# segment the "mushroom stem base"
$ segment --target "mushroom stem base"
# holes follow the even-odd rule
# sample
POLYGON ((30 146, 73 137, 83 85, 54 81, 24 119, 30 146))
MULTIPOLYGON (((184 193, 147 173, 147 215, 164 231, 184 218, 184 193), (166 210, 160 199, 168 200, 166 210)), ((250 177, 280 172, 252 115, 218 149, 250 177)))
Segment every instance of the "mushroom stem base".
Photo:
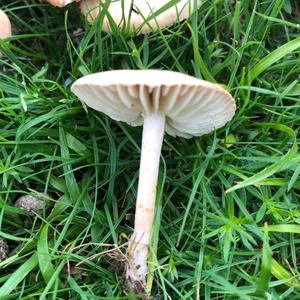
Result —
POLYGON ((133 234, 129 242, 127 253, 127 264, 126 277, 129 282, 131 282, 133 287, 137 284, 145 287, 146 277, 148 272, 147 263, 155 208, 156 193, 160 156, 164 133, 165 125, 165 116, 161 114, 151 114, 144 117, 142 144, 138 189, 135 218, 135 225, 133 234))

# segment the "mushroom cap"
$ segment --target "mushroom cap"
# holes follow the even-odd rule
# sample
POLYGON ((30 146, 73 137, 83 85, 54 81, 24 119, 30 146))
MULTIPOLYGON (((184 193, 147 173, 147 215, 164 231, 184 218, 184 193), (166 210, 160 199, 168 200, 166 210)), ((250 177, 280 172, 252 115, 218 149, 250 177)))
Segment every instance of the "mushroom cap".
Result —
POLYGON ((51 5, 62 8, 63 7, 71 3, 76 1, 77 2, 81 1, 79 0, 47 0, 47 3, 48 1, 51 5))
POLYGON ((185 137, 198 136, 205 134, 212 131, 217 128, 221 127, 233 117, 236 108, 235 101, 229 93, 218 85, 187 75, 172 71, 152 70, 113 70, 85 76, 79 79, 72 85, 71 90, 89 106, 104 113, 116 121, 122 121, 134 126, 142 125, 144 116, 153 113, 164 114, 166 117, 166 132, 173 136, 181 136, 185 137))
POLYGON ((4 39, 5 38, 10 37, 12 34, 11 23, 8 17, 5 12, 0 9, 0 38, 4 39))
MULTIPOLYGON (((167 27, 173 24, 177 21, 181 21, 188 18, 194 10, 201 6, 201 0, 196 0, 196 7, 194 7, 195 0, 179 0, 177 4, 170 7, 160 12, 159 11, 163 6, 168 4, 171 0, 140 0, 136 1, 130 0, 120 0, 114 1, 112 0, 108 7, 108 12, 114 20, 118 27, 128 26, 131 31, 137 29, 139 33, 144 34, 151 31, 155 31, 159 28, 167 27)), ((83 0, 80 4, 81 11, 87 18, 89 22, 93 22, 99 13, 101 8, 99 5, 100 2, 104 3, 106 1, 100 0, 83 0)), ((111 32, 109 18, 106 16, 104 17, 102 30, 106 32, 111 32)))

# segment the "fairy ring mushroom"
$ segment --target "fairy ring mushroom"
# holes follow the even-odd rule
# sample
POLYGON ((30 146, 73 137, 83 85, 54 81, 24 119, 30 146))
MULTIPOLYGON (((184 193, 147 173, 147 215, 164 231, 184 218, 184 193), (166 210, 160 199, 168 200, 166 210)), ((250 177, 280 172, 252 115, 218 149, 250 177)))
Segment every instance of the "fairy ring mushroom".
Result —
POLYGON ((11 22, 10 21, 8 17, 4 11, 0 9, 0 38, 3 39, 4 39, 11 36, 12 34, 11 22))
POLYGON ((156 191, 162 143, 165 131, 168 135, 188 138, 205 134, 223 126, 234 117, 236 107, 234 99, 227 91, 216 84, 195 78, 191 76, 171 71, 153 70, 114 70, 88 75, 79 79, 72 85, 71 90, 90 107, 107 115, 114 120, 128 123, 133 126, 143 125, 143 131, 136 208, 134 230, 129 242, 127 254, 128 258, 126 273, 126 279, 134 285, 138 283, 145 285, 148 270, 147 263, 155 207, 156 191))
MULTIPOLYGON (((195 10, 201 6, 201 0, 180 0, 176 5, 168 6, 169 0, 141 0, 137 1, 129 0, 122 0, 120 1, 111 1, 108 6, 108 13, 117 25, 119 27, 129 28, 130 32, 136 30, 139 34, 145 34, 151 31, 156 31, 160 28, 167 27, 177 22, 188 18, 195 10)), ((104 1, 94 0, 81 0, 80 6, 82 12, 86 17, 91 24, 97 16, 104 5, 104 1)), ((106 14, 103 21, 102 30, 110 33, 111 29, 109 18, 106 14)))
POLYGON ((78 2, 81 0, 47 0, 47 3, 48 1, 51 5, 62 8, 63 7, 73 2, 78 2))

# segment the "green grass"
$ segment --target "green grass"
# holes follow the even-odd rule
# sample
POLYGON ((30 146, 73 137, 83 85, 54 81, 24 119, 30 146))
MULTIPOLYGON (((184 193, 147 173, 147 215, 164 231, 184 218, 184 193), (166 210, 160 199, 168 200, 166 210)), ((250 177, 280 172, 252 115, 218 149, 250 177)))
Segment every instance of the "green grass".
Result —
MULTIPOLYGON (((114 248, 107 245, 122 245, 132 231, 139 164, 141 129, 113 121, 101 114, 86 108, 70 91, 71 82, 83 75, 99 71, 118 68, 135 69, 161 68, 183 72, 225 85, 236 99, 238 110, 231 123, 214 133, 189 140, 166 136, 163 148, 153 247, 158 253, 150 258, 154 276, 148 283, 154 299, 300 299, 299 257, 300 243, 300 154, 298 149, 300 118, 300 8, 297 0, 233 1, 205 1, 199 13, 190 20, 154 34, 137 37, 119 32, 104 34, 99 31, 100 19, 91 28, 80 16, 75 4, 60 10, 32 0, 2 1, 0 5, 10 16, 16 36, 0 43, 2 55, 0 65, 0 235, 8 239, 11 257, 0 264, 0 299, 136 299, 123 293, 120 281, 122 273, 111 256, 101 253, 114 248), (43 214, 29 221, 22 211, 13 207, 17 197, 29 193, 42 194, 48 206, 43 214), (83 260, 80 271, 74 267, 83 260), (83 28, 82 34, 76 34, 77 28, 83 28), (68 265, 73 273, 68 277, 68 265)), ((112 255, 118 259, 123 256, 113 250, 112 255)))

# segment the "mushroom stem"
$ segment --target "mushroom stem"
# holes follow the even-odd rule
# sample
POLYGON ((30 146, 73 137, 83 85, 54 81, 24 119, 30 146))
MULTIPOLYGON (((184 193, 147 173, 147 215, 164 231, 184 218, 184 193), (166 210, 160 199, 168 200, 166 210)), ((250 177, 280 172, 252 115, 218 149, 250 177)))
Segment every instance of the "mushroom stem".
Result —
POLYGON ((139 177, 138 190, 136 205, 135 222, 134 231, 129 242, 127 253, 128 259, 126 277, 134 286, 138 283, 144 285, 146 281, 147 271, 148 271, 147 264, 148 255, 155 207, 156 193, 160 156, 164 133, 165 125, 165 116, 158 113, 154 113, 145 116, 144 118, 142 142, 142 146, 139 177))

